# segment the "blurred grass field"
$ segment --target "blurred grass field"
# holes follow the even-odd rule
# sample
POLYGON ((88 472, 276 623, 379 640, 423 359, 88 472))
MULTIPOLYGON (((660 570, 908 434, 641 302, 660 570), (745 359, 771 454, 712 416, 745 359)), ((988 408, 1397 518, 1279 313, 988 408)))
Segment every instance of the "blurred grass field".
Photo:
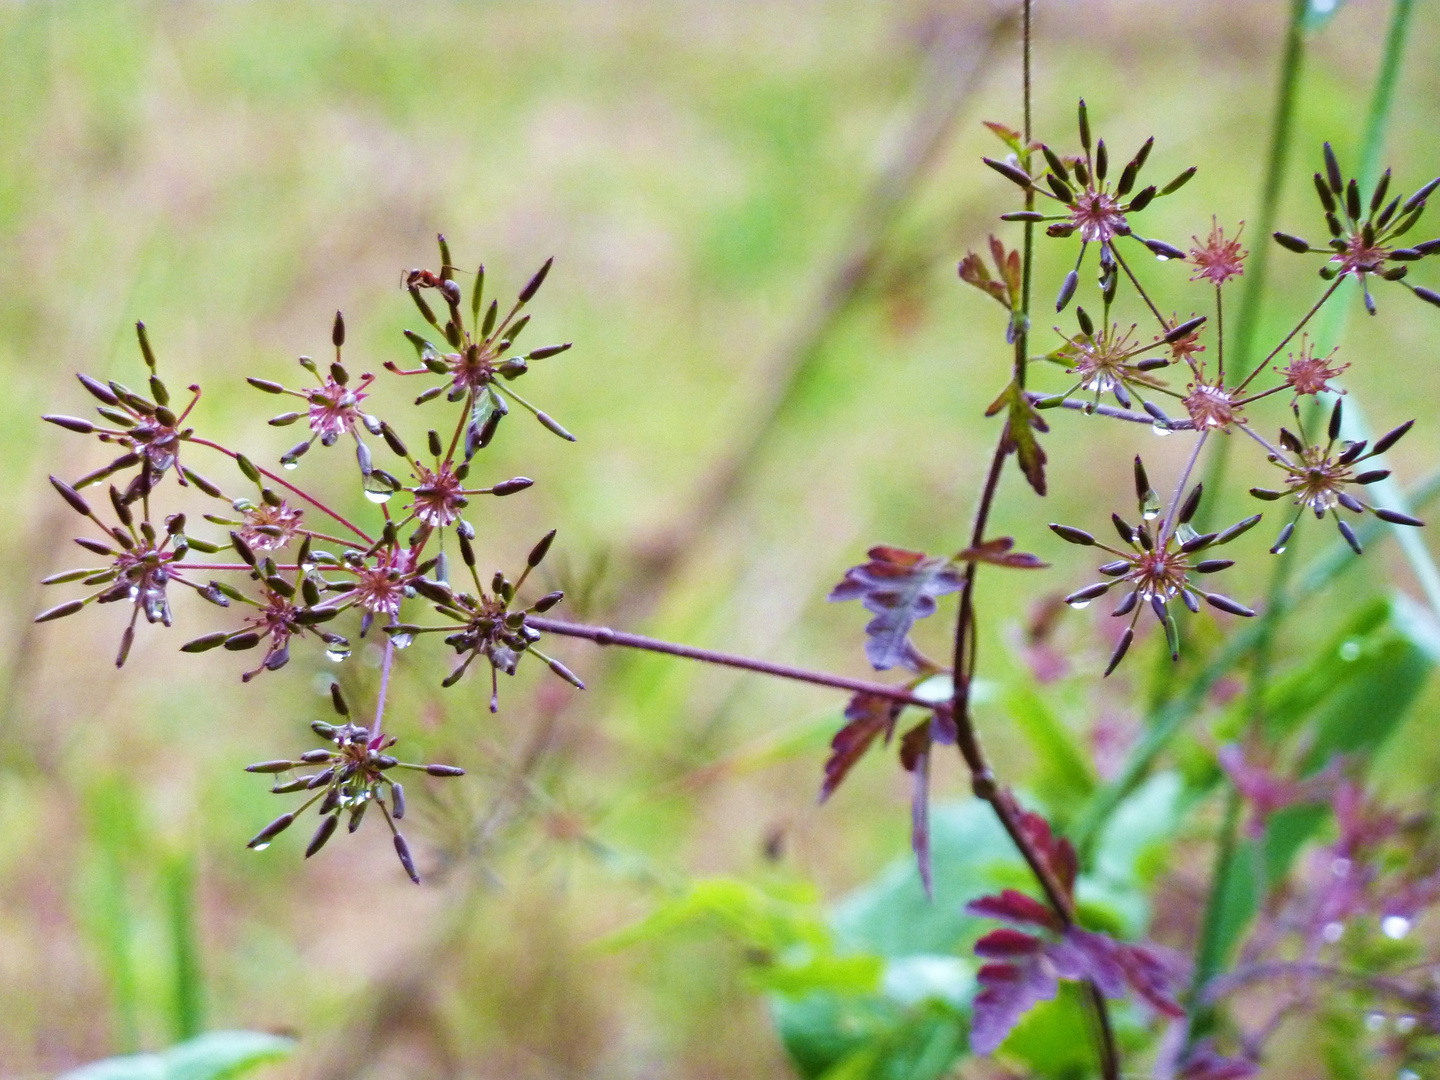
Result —
MULTIPOLYGON (((0 1077, 35 1077, 214 1026, 296 1032, 303 1052, 276 1077, 775 1077, 790 1068, 733 951, 704 936, 666 948, 605 949, 602 939, 647 912, 667 885, 713 872, 808 881, 834 899, 907 850, 906 792, 892 763, 867 762, 829 806, 815 807, 823 751, 844 703, 827 693, 566 643, 555 648, 592 686, 582 697, 522 669, 491 718, 479 681, 440 693, 441 658, 418 648, 402 655, 393 722, 418 759, 456 760, 472 777, 415 800, 413 831, 428 885, 413 889, 371 828, 304 864, 295 838, 257 855, 242 843, 279 810, 243 764, 310 746, 305 724, 324 713, 327 661, 309 654, 243 688, 238 660, 179 656, 180 642, 223 623, 184 600, 173 631, 143 633, 123 675, 109 661, 122 623, 114 609, 34 628, 42 575, 76 565, 74 521, 44 481, 100 465, 99 449, 37 420, 87 407, 73 373, 138 378, 131 323, 145 319, 170 384, 203 383, 202 425, 270 460, 291 444, 243 376, 297 380, 296 355, 324 350, 334 310, 344 309, 357 368, 409 356, 400 331, 418 320, 399 282, 405 268, 434 265, 435 232, 507 294, 554 254, 529 337, 577 344, 530 375, 525 389, 580 438, 570 446, 516 415, 483 461, 485 476, 530 475, 536 488, 476 515, 485 563, 513 568, 546 528, 561 530, 548 581, 567 590, 576 616, 617 617, 643 555, 688 515, 703 481, 754 422, 780 344, 813 303, 920 95, 937 39, 976 49, 997 18, 989 3, 504 3, 5 4, 0 16, 0 450, 11 482, 0 494, 12 539, 0 552, 3 735, 0 742, 0 1077)), ((716 527, 687 548, 669 590, 629 629, 861 675, 860 612, 823 603, 828 588, 876 542, 947 551, 963 537, 994 429, 983 417, 1007 364, 1001 312, 955 280, 955 262, 1014 206, 1013 188, 977 163, 997 148, 981 119, 1015 122, 1018 74, 1013 36, 1002 30, 945 150, 889 231, 871 285, 835 326, 716 527)), ((1285 4, 1090 1, 1040 5, 1036 123, 1042 138, 1068 146, 1081 93, 1117 153, 1156 134, 1155 173, 1201 166, 1191 186, 1150 213, 1149 231, 1176 242, 1255 214, 1285 4)), ((1043 521, 1099 522, 1123 493, 1136 445, 1170 484, 1179 450, 1126 429, 1079 441, 1066 415, 1049 441, 1053 495, 1042 508, 1010 478, 995 525, 1056 565, 986 586, 982 674, 1023 680, 1014 642, 1032 604, 1089 578, 1088 559, 1045 534, 1043 521)), ((1440 459, 1434 313, 1397 288, 1380 289, 1380 318, 1351 317, 1349 389, 1379 429, 1422 418, 1393 456, 1400 477, 1420 477, 1440 459)), ((1356 0, 1313 40, 1280 225, 1316 231, 1308 177, 1323 138, 1355 161, 1386 5, 1356 0)), ((1386 155, 1408 191, 1440 170, 1440 37, 1433 4, 1420 5, 1386 155)), ((1440 780, 1432 686, 1385 774, 1398 791, 1423 790, 1440 780)), ((1390 546, 1371 551, 1329 601, 1337 616, 1389 582, 1414 590, 1407 565, 1390 546)), ((1276 255, 1266 338, 1284 330, 1316 293, 1311 269, 1276 255)), ((1027 750, 993 708, 981 716, 1003 771, 1025 777, 1027 750)), ((1266 573, 1257 538, 1228 584, 1235 595, 1258 595, 1266 573)), ((1039 311, 1074 250, 1040 241, 1039 311)), ((1162 310, 1196 304, 1178 268, 1154 268, 1162 310)), ((1293 625, 1282 642, 1288 660, 1332 629, 1323 618, 1293 625)), ((1239 517, 1258 463, 1237 453, 1242 479, 1217 514, 1239 517)), ((1093 625, 1074 614, 1064 631, 1098 671, 1093 625)), ((1075 722, 1095 708, 1127 716, 1119 695, 1069 701, 1075 722)), ((375 681, 360 649, 338 674, 362 689, 375 681)), ((961 794, 958 762, 943 762, 937 795, 961 794)), ((368 511, 359 491, 330 486, 347 510, 368 511)), ((919 632, 942 655, 945 626, 919 632)), ((296 477, 328 477, 312 456, 296 477)))

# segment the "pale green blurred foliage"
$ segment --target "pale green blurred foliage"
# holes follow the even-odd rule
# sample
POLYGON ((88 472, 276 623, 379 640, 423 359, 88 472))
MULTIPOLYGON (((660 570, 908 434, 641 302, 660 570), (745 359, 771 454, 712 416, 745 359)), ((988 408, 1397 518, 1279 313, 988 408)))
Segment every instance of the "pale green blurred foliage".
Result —
MULTIPOLYGON (((40 411, 80 412, 75 370, 126 380, 139 370, 129 324, 144 317, 171 387, 203 383, 202 423, 270 461, 293 441, 256 423, 268 407, 242 376, 293 380, 295 355, 324 349, 334 309, 344 309, 356 369, 409 357, 399 330, 418 321, 398 281, 405 268, 433 265, 435 231, 509 293, 555 254, 528 339, 578 343, 530 375, 528 390, 580 437, 570 446, 515 416, 484 459, 488 476, 531 475, 537 487, 477 515, 482 559, 512 567, 547 527, 561 530, 546 582, 567 588, 579 614, 606 612, 646 542, 675 522, 752 407, 764 363, 824 278, 876 163, 908 111, 931 9, 926 3, 673 3, 6 5, 0 13, 0 448, 5 466, 3 734, 0 738, 0 1075, 38 1076, 112 1053, 159 1048, 208 1026, 298 1033, 303 1050, 274 1076, 781 1076, 790 1068, 738 951, 709 934, 616 951, 595 946, 692 876, 724 874, 837 899, 906 849, 908 820, 898 769, 869 760, 823 811, 814 806, 824 749, 844 703, 822 692, 565 644, 555 650, 592 685, 583 697, 522 672, 490 717, 479 682, 440 693, 441 658, 418 648, 403 656, 391 722, 410 748, 471 770, 463 786, 413 794, 413 838, 429 883, 414 890, 374 832, 301 863, 295 839, 257 855, 242 843, 276 811, 244 763, 312 746, 305 724, 324 713, 324 659, 308 655, 244 688, 234 657, 179 657, 179 643, 220 624, 196 603, 181 603, 176 630, 143 634, 122 676, 109 663, 121 616, 111 609, 35 629, 41 575, 73 565, 74 521, 43 480, 99 465, 96 448, 37 422, 40 411)), ((944 156, 892 234, 877 285, 840 325, 721 528, 703 541, 641 631, 862 674, 859 613, 823 605, 826 589, 876 541, 943 550, 963 534, 993 428, 980 415, 1004 377, 1003 323, 993 304, 955 282, 954 262, 1012 207, 1009 185, 976 165, 994 146, 980 119, 1014 120, 1018 78, 1007 42, 944 156)), ((1176 242, 1253 213, 1283 4, 1117 2, 1041 5, 1036 127, 1066 141, 1081 91, 1117 148, 1156 134, 1156 173, 1201 165, 1185 194, 1157 208, 1150 230, 1176 242)), ((1032 603, 1079 580, 1085 555, 1044 539, 1041 521, 1076 521, 1127 481, 1126 433, 1103 433, 1072 457, 1063 438, 1050 442, 1053 496, 1043 508, 1009 479, 995 525, 1056 562, 1050 573, 986 586, 982 672, 1024 682, 1012 645, 1032 603)), ((1363 325, 1367 354, 1347 380, 1377 427, 1436 414, 1435 327, 1399 289, 1382 291, 1382 318, 1363 325)), ((1309 163, 1323 137, 1354 155, 1384 5, 1353 4, 1315 45, 1299 118, 1298 157, 1309 163)), ((1391 135, 1391 160, 1410 188, 1435 171, 1440 33, 1420 19, 1391 135)), ((1431 687, 1390 774, 1397 791, 1422 789, 1437 774, 1431 687)), ((1032 752, 995 707, 980 712, 1001 771, 1031 782, 1032 752)), ((1440 426, 1422 422, 1394 455, 1401 475, 1418 476, 1438 458, 1440 426)), ((1276 259, 1276 329, 1312 291, 1308 270, 1276 259)), ((1404 564, 1379 547, 1346 585, 1357 601, 1404 564)), ((1299 180, 1288 185, 1281 220, 1315 220, 1299 180)), ((957 762, 943 762, 935 783, 942 800, 963 792, 957 762)), ((1055 281, 1066 253, 1041 244, 1040 281, 1055 281)), ((1261 589, 1263 566, 1237 567, 1235 591, 1261 589)), ((1326 624, 1297 628, 1286 649, 1327 637, 1326 624)), ((1182 303, 1179 274, 1158 286, 1161 306, 1182 303)), ((1158 441, 1146 455, 1157 475, 1177 467, 1158 441)), ((341 677, 374 682, 360 649, 341 677)), ((958 17, 979 27, 987 5, 964 3, 958 17)), ((324 476, 316 451, 295 478, 324 476)), ((919 634, 944 653, 940 625, 919 634)))

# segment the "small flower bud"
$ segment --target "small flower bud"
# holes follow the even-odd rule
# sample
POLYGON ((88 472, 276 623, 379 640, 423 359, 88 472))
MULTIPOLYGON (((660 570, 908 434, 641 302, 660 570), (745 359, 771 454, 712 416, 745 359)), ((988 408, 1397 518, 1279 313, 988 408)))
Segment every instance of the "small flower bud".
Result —
POLYGON ((319 851, 335 832, 339 822, 338 814, 331 813, 325 816, 313 836, 305 851, 305 858, 309 858, 319 851))
POLYGON ((403 836, 397 832, 394 836, 394 845, 398 857, 407 874, 414 883, 419 884, 420 878, 415 868, 408 845, 403 836))

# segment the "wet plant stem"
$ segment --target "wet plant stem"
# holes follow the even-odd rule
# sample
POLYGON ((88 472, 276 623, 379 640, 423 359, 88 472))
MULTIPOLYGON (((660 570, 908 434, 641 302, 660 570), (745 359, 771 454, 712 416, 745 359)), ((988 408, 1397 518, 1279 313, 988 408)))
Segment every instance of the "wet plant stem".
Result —
POLYGON ((381 680, 377 698, 375 718, 370 730, 370 738, 372 745, 379 745, 376 741, 381 737, 384 711, 386 702, 395 649, 393 638, 387 635, 381 669, 381 680))

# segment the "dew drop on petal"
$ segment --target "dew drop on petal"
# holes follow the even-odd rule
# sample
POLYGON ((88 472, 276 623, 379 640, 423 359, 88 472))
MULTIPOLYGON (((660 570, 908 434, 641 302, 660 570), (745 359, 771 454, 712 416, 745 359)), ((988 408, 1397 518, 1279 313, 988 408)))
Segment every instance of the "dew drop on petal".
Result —
POLYGON ((1385 935, 1393 940, 1400 940, 1407 936, 1411 928, 1411 920, 1399 915, 1389 915, 1382 920, 1381 927, 1382 931, 1385 935))
POLYGON ((1068 605, 1077 610, 1081 610, 1089 606, 1091 602, 1090 600, 1070 600, 1072 601, 1067 601, 1068 605))

